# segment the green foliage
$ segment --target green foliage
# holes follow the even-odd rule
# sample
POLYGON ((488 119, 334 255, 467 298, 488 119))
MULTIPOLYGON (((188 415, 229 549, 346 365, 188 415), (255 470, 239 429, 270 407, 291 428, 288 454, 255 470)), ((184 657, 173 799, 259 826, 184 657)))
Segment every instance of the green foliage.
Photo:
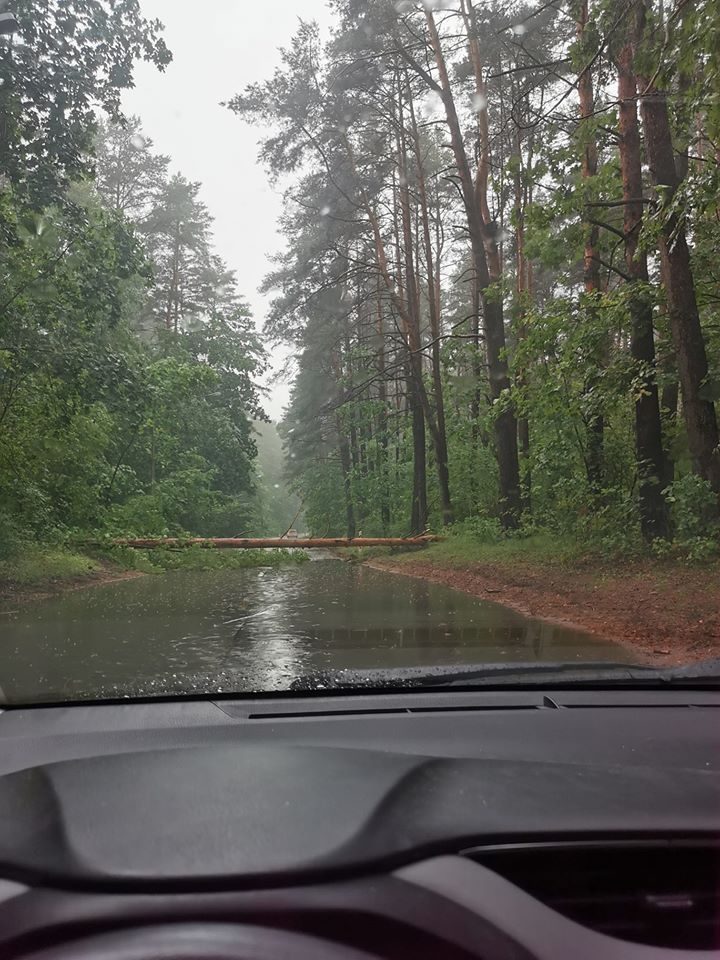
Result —
POLYGON ((0 559, 0 583, 27 586, 46 581, 63 580, 92 575, 100 569, 98 562, 85 554, 58 547, 50 547, 42 545, 25 545, 17 550, 14 559, 0 559))
POLYGON ((133 86, 134 63, 140 58, 152 62, 162 70, 172 58, 160 34, 160 23, 143 18, 138 0, 107 4, 104 0, 17 0, 11 5, 21 29, 8 54, 0 57, 0 109, 4 137, 0 146, 0 170, 36 212, 62 199, 69 184, 89 172, 97 106, 114 118, 118 116, 122 91, 133 86))
POLYGON ((194 546, 173 550, 134 551, 139 555, 135 562, 141 565, 134 568, 150 572, 187 570, 208 571, 227 569, 240 569, 250 567, 272 567, 295 563, 303 563, 307 561, 307 556, 303 551, 283 550, 221 550, 194 546))
POLYGON ((134 61, 143 57, 162 69, 170 60, 157 23, 142 18, 138 1, 77 0, 45 2, 18 0, 14 7, 22 31, 0 60, 0 122, 3 132, 0 196, 0 516, 0 561, 24 554, 27 541, 62 542, 66 537, 175 534, 228 535, 259 526, 251 420, 261 415, 254 377, 263 369, 264 355, 234 276, 211 249, 211 216, 198 198, 199 185, 168 174, 168 158, 155 155, 136 118, 125 123, 119 112, 121 92, 132 85, 134 61))
POLYGON ((27 533, 20 525, 17 518, 3 510, 0 514, 0 563, 6 563, 14 560, 20 553, 26 541, 27 533))
MULTIPOLYGON (((692 266, 709 366, 698 399, 715 402, 720 395, 720 294, 717 274, 720 116, 717 57, 720 16, 709 0, 685 5, 661 24, 654 3, 635 66, 666 92, 679 168, 687 146, 687 169, 677 189, 650 189, 639 241, 650 262, 649 280, 628 283, 615 91, 617 47, 630 29, 617 0, 597 0, 583 29, 549 3, 529 16, 523 3, 467 5, 467 17, 437 16, 412 4, 335 0, 336 27, 326 45, 316 24, 301 22, 274 75, 233 97, 227 106, 244 119, 270 126, 260 152, 272 177, 294 177, 280 225, 287 242, 264 286, 272 295, 266 337, 292 346, 296 377, 286 421, 277 428, 264 423, 256 382, 266 356, 232 273, 213 251, 211 215, 201 200, 201 186, 170 170, 170 159, 155 152, 138 119, 120 116, 120 101, 141 58, 163 69, 171 59, 157 23, 143 18, 138 0, 16 0, 20 34, 0 54, 0 563, 12 563, 35 540, 57 544, 78 537, 280 534, 292 524, 316 535, 404 535, 415 522, 421 486, 427 488, 429 529, 444 524, 440 492, 445 447, 454 522, 446 550, 531 552, 559 542, 574 550, 628 556, 640 550, 641 470, 634 437, 635 404, 653 387, 673 387, 679 377, 655 246, 670 223, 685 227, 692 239, 692 266), (517 417, 524 516, 515 536, 502 535, 499 461, 517 417), (482 207, 484 249, 498 254, 481 295, 469 208, 482 207), (639 306, 650 315, 659 366, 631 359, 639 306), (577 73, 587 66, 598 110, 577 122, 577 73), (488 90, 479 99, 467 46, 480 37, 488 90), (486 197, 462 195, 479 189, 484 121, 492 143, 486 197), (452 87, 435 107, 439 55, 444 50, 452 87), (488 315, 503 312, 492 334, 506 343, 492 360, 488 315), (588 283, 588 241, 599 278, 588 283), (472 189, 458 175, 463 149, 472 189), (588 174, 587 150, 598 155, 597 173, 588 174), (447 105, 452 98, 459 119, 456 132, 447 105), (428 27, 437 20, 437 43, 430 43, 428 27), (507 32, 514 18, 529 30, 507 32)), ((695 560, 712 554, 718 543, 716 499, 694 471, 682 418, 669 404, 662 438, 677 478, 668 488, 676 544, 695 560)), ((146 570, 256 562, 252 555, 183 551, 122 559, 146 570)))
POLYGON ((477 516, 455 523, 450 530, 450 536, 476 540, 483 543, 492 543, 499 542, 504 536, 502 528, 496 517, 477 516))
POLYGON ((700 561, 712 558, 720 552, 720 524, 718 523, 715 497, 707 482, 693 474, 688 474, 671 483, 664 493, 671 506, 671 513, 675 530, 675 545, 692 561, 700 561))

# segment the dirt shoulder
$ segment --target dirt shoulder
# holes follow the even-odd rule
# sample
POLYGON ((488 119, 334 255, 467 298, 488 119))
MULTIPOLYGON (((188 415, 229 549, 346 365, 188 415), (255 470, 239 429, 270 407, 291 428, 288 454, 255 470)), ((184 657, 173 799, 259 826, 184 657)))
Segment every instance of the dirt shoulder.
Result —
POLYGON ((484 599, 503 604, 524 614, 579 628, 589 633, 620 643, 636 652, 639 661, 668 666, 720 656, 720 569, 717 564, 701 567, 639 561, 600 570, 522 562, 472 562, 464 564, 459 558, 434 557, 431 547, 421 555, 375 558, 367 562, 373 567, 440 583, 484 599))

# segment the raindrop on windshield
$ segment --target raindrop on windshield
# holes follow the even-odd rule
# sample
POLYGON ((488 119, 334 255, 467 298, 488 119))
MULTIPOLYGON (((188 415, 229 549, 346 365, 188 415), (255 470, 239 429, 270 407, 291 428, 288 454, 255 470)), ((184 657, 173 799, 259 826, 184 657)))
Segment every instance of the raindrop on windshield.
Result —
MULTIPOLYGON (((331 212, 331 208, 329 206, 325 206, 321 208, 320 213, 322 217, 327 217, 329 216, 331 212)), ((293 430, 289 430, 288 433, 294 432, 293 430)))
POLYGON ((131 146, 137 150, 142 150, 146 147, 147 143, 146 138, 139 134, 131 136, 130 142, 131 146))
POLYGON ((399 0, 395 4, 395 9, 398 14, 403 14, 407 13, 412 10, 414 5, 412 0, 399 0))
POLYGON ((433 116, 439 113, 443 110, 443 104, 442 97, 436 92, 430 92, 425 99, 422 105, 426 115, 433 116))
POLYGON ((487 108, 487 98, 484 94, 480 93, 476 93, 472 95, 471 100, 472 107, 474 111, 478 112, 487 108))
POLYGON ((527 27, 524 23, 520 23, 514 25, 510 28, 512 33, 516 36, 524 36, 527 32, 527 27))

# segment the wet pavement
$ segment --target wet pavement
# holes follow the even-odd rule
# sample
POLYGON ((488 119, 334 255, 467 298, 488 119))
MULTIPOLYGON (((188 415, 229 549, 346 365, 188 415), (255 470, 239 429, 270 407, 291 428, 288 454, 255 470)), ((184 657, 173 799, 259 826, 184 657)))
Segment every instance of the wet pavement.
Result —
POLYGON ((437 585, 323 557, 315 562, 279 568, 253 568, 207 572, 178 572, 118 582, 67 593, 13 610, 11 602, 0 608, 0 685, 8 702, 163 695, 170 693, 224 693, 288 689, 313 673, 340 670, 537 661, 566 662, 628 661, 627 650, 572 629, 525 617, 513 610, 437 585))

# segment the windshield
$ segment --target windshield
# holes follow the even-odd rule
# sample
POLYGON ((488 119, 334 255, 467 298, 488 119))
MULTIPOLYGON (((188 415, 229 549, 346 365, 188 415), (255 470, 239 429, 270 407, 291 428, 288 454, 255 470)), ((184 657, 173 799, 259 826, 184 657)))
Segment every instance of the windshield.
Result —
POLYGON ((633 667, 679 668, 720 652, 719 523, 720 275, 718 5, 708 0, 278 0, 269 8, 221 0, 0 0, 0 689, 8 703, 254 693, 350 686, 368 671, 382 671, 388 685, 458 671, 517 663, 524 679, 573 665, 610 682, 633 667))

